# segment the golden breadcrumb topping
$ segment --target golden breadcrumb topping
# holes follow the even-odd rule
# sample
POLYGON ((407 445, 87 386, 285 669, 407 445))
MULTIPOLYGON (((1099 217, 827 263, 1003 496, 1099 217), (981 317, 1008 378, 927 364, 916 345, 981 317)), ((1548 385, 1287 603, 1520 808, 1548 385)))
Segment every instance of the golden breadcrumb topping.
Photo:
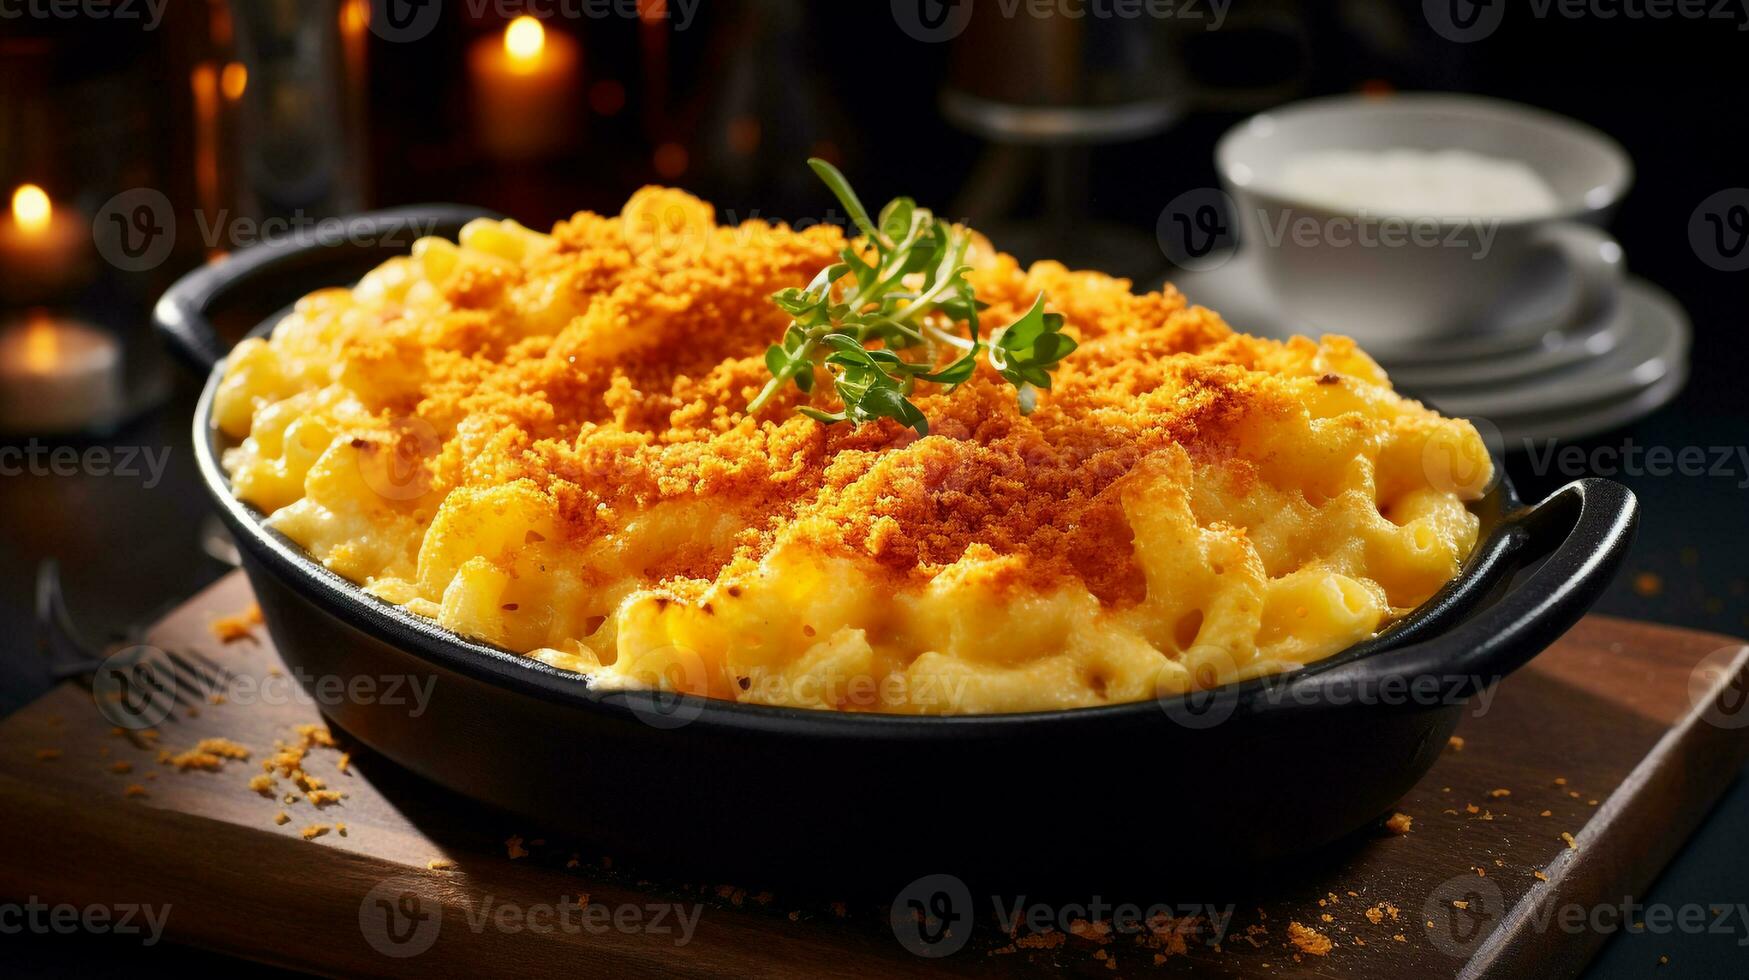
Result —
MULTIPOLYGON (((1082 344, 1037 412, 1021 417, 1012 390, 988 368, 957 392, 925 394, 915 400, 932 424, 927 440, 897 423, 825 427, 792 412, 801 394, 790 390, 756 419, 742 410, 768 377, 761 355, 786 324, 769 294, 807 279, 845 244, 835 229, 718 229, 716 235, 749 241, 706 248, 679 261, 640 261, 617 222, 582 215, 554 231, 571 277, 602 293, 587 314, 552 338, 522 340, 513 358, 490 340, 493 325, 457 311, 481 346, 466 360, 442 358, 412 412, 440 421, 464 416, 492 435, 467 456, 457 482, 492 484, 524 479, 556 499, 565 533, 589 540, 614 530, 622 516, 674 498, 698 498, 746 519, 733 548, 680 549, 650 573, 682 591, 748 570, 769 550, 780 530, 799 523, 820 550, 873 557, 892 572, 925 581, 975 547, 1019 559, 1010 567, 1033 581, 1076 576, 1107 601, 1138 596, 1141 576, 1127 556, 1130 534, 1112 488, 1139 460, 1171 443, 1199 451, 1223 445, 1223 426, 1244 414, 1286 410, 1294 394, 1279 379, 1254 373, 1280 346, 1233 333, 1211 312, 1187 305, 1175 290, 1137 296, 1122 282, 1045 263, 1025 272, 1008 256, 997 256, 973 278, 992 324, 1014 318, 1044 289, 1082 344), (634 335, 635 341, 595 342, 602 333, 634 335)), ((458 306, 478 288, 470 281, 456 285, 458 306)))

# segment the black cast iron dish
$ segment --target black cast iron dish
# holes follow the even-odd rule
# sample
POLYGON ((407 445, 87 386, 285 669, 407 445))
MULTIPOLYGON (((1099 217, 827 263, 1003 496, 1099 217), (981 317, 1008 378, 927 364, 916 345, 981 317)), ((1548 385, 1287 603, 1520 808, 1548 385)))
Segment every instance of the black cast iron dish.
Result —
POLYGON ((280 653, 304 677, 436 678, 427 710, 415 717, 409 705, 344 701, 324 708, 348 734, 422 777, 561 829, 577 830, 612 853, 685 866, 834 878, 866 872, 899 879, 923 872, 1004 868, 1021 873, 1260 861, 1325 845, 1385 813, 1435 761, 1471 695, 1525 663, 1576 622, 1608 582, 1626 553, 1636 522, 1636 501, 1626 488, 1597 478, 1575 481, 1535 506, 1523 506, 1503 476, 1478 505, 1484 538, 1456 581, 1383 635, 1286 677, 1231 685, 1194 697, 1055 712, 978 716, 908 717, 805 711, 645 693, 592 694, 582 677, 463 637, 361 591, 261 524, 261 515, 230 495, 210 414, 222 349, 206 316, 230 296, 346 284, 411 241, 396 228, 451 234, 478 210, 428 206, 360 216, 345 243, 291 240, 257 246, 185 276, 158 304, 156 322, 185 358, 210 375, 194 419, 194 444, 205 483, 233 536, 280 653))

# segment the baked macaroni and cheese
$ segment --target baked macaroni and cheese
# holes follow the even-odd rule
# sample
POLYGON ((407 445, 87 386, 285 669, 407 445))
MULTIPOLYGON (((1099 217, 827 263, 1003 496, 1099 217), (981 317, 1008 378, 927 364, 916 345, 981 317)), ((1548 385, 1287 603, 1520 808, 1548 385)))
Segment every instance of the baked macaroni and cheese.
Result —
POLYGON ((467 635, 588 676, 598 689, 660 687, 749 702, 864 711, 966 713, 1065 708, 1140 700, 1292 669, 1351 647, 1426 600, 1456 575, 1479 533, 1472 511, 1493 470, 1476 430, 1397 395, 1378 366, 1344 337, 1279 342, 1243 335, 1172 289, 1137 295, 1126 281, 1043 261, 1025 268, 971 233, 898 201, 850 239, 835 225, 716 224, 711 206, 677 190, 644 188, 615 217, 582 212, 544 235, 508 221, 474 221, 453 242, 429 237, 348 288, 311 293, 264 339, 245 340, 228 359, 215 403, 216 425, 237 443, 223 455, 235 494, 328 567, 374 594, 467 635))

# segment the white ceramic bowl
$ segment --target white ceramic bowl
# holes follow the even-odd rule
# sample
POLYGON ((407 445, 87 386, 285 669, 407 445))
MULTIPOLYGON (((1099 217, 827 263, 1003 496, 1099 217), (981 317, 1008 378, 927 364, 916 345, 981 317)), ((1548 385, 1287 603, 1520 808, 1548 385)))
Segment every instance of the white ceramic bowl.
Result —
POLYGON ((1557 324, 1596 314, 1614 303, 1624 273, 1621 248, 1599 229, 1632 182, 1632 162, 1616 141, 1576 121, 1518 104, 1473 96, 1432 94, 1324 97, 1254 115, 1225 134, 1216 148, 1217 168, 1236 209, 1242 247, 1253 252, 1278 307, 1300 330, 1349 334, 1362 342, 1392 346, 1503 329, 1517 313, 1534 307, 1557 324), (1520 161, 1535 171, 1553 190, 1559 206, 1548 215, 1514 218, 1390 215, 1335 209, 1302 199, 1283 189, 1285 168, 1298 156, 1322 150, 1459 150, 1520 161))

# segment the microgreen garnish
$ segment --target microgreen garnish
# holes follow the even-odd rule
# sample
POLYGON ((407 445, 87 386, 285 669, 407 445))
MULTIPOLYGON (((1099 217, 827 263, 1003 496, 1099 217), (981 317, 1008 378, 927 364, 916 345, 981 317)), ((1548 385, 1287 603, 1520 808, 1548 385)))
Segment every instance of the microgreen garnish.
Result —
POLYGON ((937 220, 931 211, 904 197, 893 199, 873 221, 841 172, 824 160, 810 159, 807 163, 833 192, 873 253, 872 260, 852 245, 805 287, 784 289, 771 298, 791 319, 781 342, 768 348, 764 360, 772 376, 747 409, 758 411, 789 381, 805 394, 813 388, 815 363, 825 364, 843 408, 834 413, 803 405, 797 411, 824 423, 892 418, 926 436, 929 422, 910 398, 918 382, 945 385, 950 392, 972 376, 982 350, 1001 377, 1016 385, 1021 412, 1031 413, 1039 390, 1051 388, 1051 370, 1077 346, 1073 339, 1061 333, 1062 315, 1045 313, 1042 292, 1026 314, 993 334, 989 345, 980 340, 979 312, 987 305, 977 300, 966 277, 970 231, 962 226, 937 220), (958 352, 954 360, 937 368, 933 354, 944 348, 958 352), (896 352, 919 346, 928 355, 913 361, 896 352), (959 322, 966 323, 967 337, 955 331, 959 322))

